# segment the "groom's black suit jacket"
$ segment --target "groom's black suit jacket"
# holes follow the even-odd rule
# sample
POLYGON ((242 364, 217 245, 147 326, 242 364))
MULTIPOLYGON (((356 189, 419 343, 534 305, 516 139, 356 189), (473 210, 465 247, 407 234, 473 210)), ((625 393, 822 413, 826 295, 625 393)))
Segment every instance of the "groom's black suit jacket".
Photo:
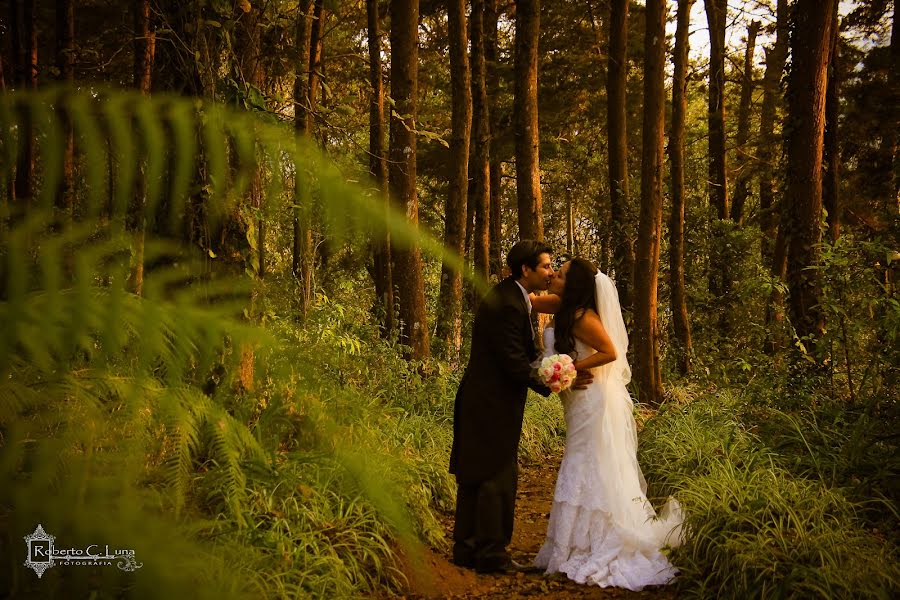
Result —
POLYGON ((454 416, 454 436, 450 459, 450 472, 455 474, 459 484, 473 484, 488 479, 504 467, 516 461, 528 388, 531 387, 546 397, 551 391, 532 379, 532 363, 538 355, 527 305, 521 289, 510 276, 494 286, 481 302, 474 321, 470 358, 455 399, 454 416))

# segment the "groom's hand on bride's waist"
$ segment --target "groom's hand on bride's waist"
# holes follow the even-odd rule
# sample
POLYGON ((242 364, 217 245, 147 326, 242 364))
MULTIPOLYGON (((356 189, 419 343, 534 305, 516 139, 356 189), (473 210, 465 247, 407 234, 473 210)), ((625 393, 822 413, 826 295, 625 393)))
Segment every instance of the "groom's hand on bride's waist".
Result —
POLYGON ((586 389, 589 384, 593 382, 593 377, 592 373, 588 370, 579 370, 575 379, 572 385, 572 389, 577 390, 581 390, 586 389))

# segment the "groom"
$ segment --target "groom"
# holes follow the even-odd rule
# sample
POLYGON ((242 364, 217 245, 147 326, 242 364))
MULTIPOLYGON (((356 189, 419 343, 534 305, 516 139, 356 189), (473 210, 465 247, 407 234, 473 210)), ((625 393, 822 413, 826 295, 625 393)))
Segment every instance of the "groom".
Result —
POLYGON ((528 293, 546 290, 554 274, 551 262, 551 248, 542 242, 524 239, 513 246, 506 259, 511 275, 493 287, 480 304, 474 320, 470 358, 455 399, 454 416, 454 436, 450 459, 450 472, 456 475, 458 486, 454 533, 453 563, 484 573, 515 570, 518 566, 511 559, 506 548, 512 538, 517 481, 517 455, 528 387, 547 397, 551 391, 532 378, 532 365, 538 355, 530 316, 531 304, 528 293))

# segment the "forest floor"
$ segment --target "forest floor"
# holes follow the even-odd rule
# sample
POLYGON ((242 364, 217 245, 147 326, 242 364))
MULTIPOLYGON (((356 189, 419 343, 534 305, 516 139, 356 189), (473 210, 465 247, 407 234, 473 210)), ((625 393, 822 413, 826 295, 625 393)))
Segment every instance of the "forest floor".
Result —
MULTIPOLYGON (((588 599, 651 598, 668 600, 676 597, 674 589, 670 587, 647 588, 641 593, 615 588, 602 588, 577 584, 560 575, 547 576, 542 573, 490 574, 480 575, 471 570, 458 567, 451 562, 449 550, 441 552, 427 550, 423 565, 416 569, 409 568, 406 573, 411 585, 404 595, 390 598, 423 599, 449 598, 462 599, 487 598, 519 598, 588 599)), ((558 459, 525 465, 520 469, 516 508, 514 535, 509 549, 513 559, 520 564, 530 565, 544 540, 559 464, 558 459)), ((452 538, 452 514, 443 520, 448 540, 452 538)))

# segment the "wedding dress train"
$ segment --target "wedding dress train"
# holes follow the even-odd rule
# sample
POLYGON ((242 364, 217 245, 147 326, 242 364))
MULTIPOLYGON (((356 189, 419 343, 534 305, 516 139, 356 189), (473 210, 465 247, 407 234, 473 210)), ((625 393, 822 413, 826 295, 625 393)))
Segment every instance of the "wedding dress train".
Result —
MULTIPOLYGON (((601 310, 601 317, 619 355, 616 361, 593 370, 595 380, 586 389, 561 393, 567 428, 566 448, 559 471, 546 539, 535 560, 535 565, 550 573, 562 572, 577 583, 641 590, 644 586, 666 584, 677 572, 660 549, 666 546, 677 546, 681 540, 682 511, 677 501, 671 497, 657 516, 646 497, 646 484, 636 458, 637 442, 636 427, 632 411, 633 404, 626 385, 631 375, 624 356, 628 338, 623 325, 610 327, 601 310)), ((549 326, 544 332, 544 346, 546 355, 554 354, 554 330, 549 326)), ((582 357, 594 351, 576 339, 576 349, 582 357)))

